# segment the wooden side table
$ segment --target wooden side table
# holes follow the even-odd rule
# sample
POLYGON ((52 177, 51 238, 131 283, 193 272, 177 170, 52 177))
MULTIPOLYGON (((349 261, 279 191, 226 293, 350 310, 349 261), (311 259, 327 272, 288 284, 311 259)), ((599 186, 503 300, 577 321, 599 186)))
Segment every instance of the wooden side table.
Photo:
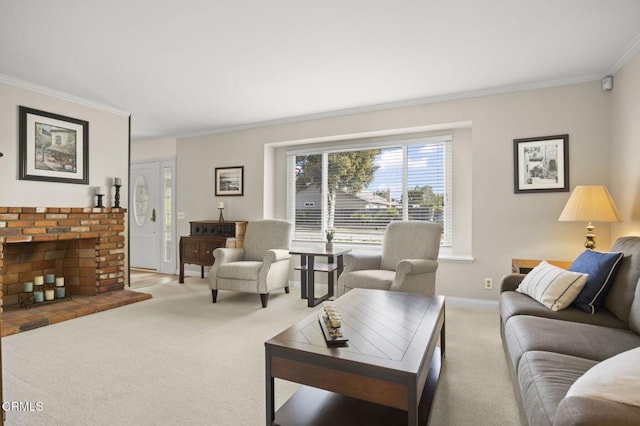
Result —
POLYGON ((343 256, 352 250, 335 248, 329 252, 323 247, 317 247, 315 248, 306 248, 294 250, 290 250, 290 255, 301 255, 301 266, 294 269, 301 271, 301 298, 308 300, 308 307, 314 307, 323 301, 328 299, 334 295, 334 272, 337 272, 337 278, 342 273, 344 266, 343 256), (325 295, 316 298, 315 293, 315 271, 328 273, 328 291, 325 295), (315 257, 327 257, 327 263, 315 262, 315 257))
MULTIPOLYGON (((526 274, 539 264, 543 260, 539 259, 512 259, 512 272, 526 274)), ((550 264, 564 269, 568 269, 572 263, 571 261, 545 260, 550 264)))

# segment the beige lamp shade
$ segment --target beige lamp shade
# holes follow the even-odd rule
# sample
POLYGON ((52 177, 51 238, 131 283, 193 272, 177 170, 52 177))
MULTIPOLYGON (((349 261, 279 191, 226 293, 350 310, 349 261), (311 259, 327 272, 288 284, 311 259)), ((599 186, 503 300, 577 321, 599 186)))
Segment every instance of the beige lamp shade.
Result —
POLYGON ((559 218, 559 221, 579 221, 588 222, 586 238, 584 245, 587 249, 592 249, 596 246, 594 230, 595 228, 591 222, 623 222, 613 200, 605 186, 576 186, 572 193, 559 218))
POLYGON ((574 221, 597 222, 622 222, 619 212, 613 200, 605 186, 576 186, 572 193, 559 218, 559 221, 574 221))

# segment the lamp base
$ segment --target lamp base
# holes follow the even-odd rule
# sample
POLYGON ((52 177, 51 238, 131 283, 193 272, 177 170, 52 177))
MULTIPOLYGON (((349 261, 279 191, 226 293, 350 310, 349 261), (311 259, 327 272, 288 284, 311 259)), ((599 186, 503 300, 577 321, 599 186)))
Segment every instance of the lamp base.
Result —
POLYGON ((586 240, 584 244, 585 248, 590 249, 594 249, 596 246, 595 238, 596 236, 593 232, 595 228, 591 223, 590 221, 588 225, 587 224, 587 229, 586 240))

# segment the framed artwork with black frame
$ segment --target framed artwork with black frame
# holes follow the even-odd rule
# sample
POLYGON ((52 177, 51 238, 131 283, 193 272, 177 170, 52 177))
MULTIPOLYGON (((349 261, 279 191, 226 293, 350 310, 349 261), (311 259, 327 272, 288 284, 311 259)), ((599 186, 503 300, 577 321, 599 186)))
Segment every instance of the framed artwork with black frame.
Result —
POLYGON ((244 180, 244 166, 237 166, 233 167, 227 167, 215 168, 215 196, 243 196, 244 180))
POLYGON ((569 134, 551 136, 514 139, 514 193, 545 192, 569 192, 569 153, 568 148, 569 134))
POLYGON ((89 123, 86 121, 26 107, 19 105, 19 180, 29 180, 85 184, 89 184, 89 123))

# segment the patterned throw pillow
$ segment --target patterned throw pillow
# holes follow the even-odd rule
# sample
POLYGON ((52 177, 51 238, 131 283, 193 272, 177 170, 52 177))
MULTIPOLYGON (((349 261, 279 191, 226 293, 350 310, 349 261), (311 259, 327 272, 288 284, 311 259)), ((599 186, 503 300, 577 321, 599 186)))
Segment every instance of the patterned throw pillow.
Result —
POLYGON ((573 306, 588 313, 593 314, 603 305, 606 295, 624 255, 622 252, 605 253, 592 250, 585 250, 572 264, 567 270, 589 274, 587 281, 581 292, 573 303, 573 306))
POLYGON ((576 298, 586 283, 587 278, 587 274, 568 271, 550 264, 543 260, 540 264, 531 270, 524 278, 516 290, 521 293, 526 294, 550 309, 556 311, 567 308, 576 298))

